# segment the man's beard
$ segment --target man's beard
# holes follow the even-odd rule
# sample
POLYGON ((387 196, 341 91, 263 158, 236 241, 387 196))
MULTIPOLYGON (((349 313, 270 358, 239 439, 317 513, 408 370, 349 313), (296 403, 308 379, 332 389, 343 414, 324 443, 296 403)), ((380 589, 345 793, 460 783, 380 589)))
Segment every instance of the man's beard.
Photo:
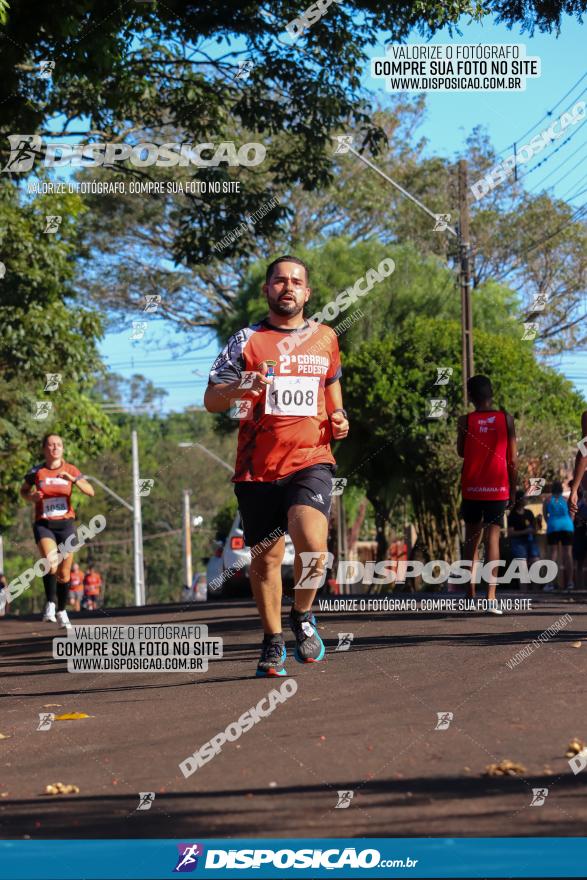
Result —
POLYGON ((303 312, 304 304, 299 304, 296 302, 285 302, 287 301, 277 299, 268 301, 271 310, 282 316, 294 317, 303 312))

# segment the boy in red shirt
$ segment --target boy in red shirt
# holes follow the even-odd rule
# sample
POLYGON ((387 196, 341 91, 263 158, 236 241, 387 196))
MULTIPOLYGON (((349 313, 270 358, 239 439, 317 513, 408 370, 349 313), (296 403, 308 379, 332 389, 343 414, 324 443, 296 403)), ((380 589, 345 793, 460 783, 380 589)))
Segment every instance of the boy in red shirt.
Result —
MULTIPOLYGON (((499 559, 499 534, 504 525, 504 514, 507 507, 515 504, 517 472, 517 450, 514 421, 511 415, 493 406, 493 392, 490 379, 482 375, 477 375, 470 378, 467 384, 468 395, 475 408, 474 412, 458 417, 457 452, 464 459, 461 478, 462 498, 461 515, 465 522, 465 535, 464 558, 472 561, 471 579, 468 595, 472 599, 475 595, 474 573, 478 560, 478 548, 485 528, 485 564, 499 559)), ((492 579, 488 586, 487 599, 495 604, 488 611, 497 614, 503 613, 496 606, 496 581, 492 579)))

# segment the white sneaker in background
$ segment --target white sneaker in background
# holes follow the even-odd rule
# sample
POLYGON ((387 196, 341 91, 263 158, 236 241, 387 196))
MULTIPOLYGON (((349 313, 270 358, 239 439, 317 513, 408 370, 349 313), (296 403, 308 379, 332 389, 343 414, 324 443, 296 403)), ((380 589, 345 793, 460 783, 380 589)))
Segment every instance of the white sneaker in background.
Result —
POLYGON ((43 616, 43 621, 56 623, 56 606, 54 602, 47 602, 45 608, 43 616))
POLYGON ((67 611, 57 611, 57 622, 59 626, 67 629, 71 629, 72 627, 71 623, 68 617, 67 611))

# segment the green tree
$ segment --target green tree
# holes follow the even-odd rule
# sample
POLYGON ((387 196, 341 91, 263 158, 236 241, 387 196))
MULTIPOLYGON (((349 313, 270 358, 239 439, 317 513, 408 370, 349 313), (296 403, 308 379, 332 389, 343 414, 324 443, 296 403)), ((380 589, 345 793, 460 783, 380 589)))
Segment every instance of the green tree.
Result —
POLYGON ((101 366, 96 346, 103 330, 99 314, 77 303, 73 285, 74 259, 77 252, 76 219, 84 206, 76 196, 68 196, 49 202, 44 196, 27 203, 14 185, 5 182, 0 188, 0 250, 6 269, 0 290, 0 456, 4 477, 0 491, 0 527, 5 527, 13 520, 18 502, 18 490, 28 468, 40 459, 40 437, 48 431, 56 431, 64 435, 67 456, 76 459, 95 454, 112 442, 116 432, 98 404, 90 399, 90 391, 101 366), (47 214, 62 216, 62 220, 57 233, 44 235, 47 214), (50 405, 50 411, 44 419, 35 418, 38 402, 50 405), (59 374, 57 390, 46 390, 48 373, 59 374))
MULTIPOLYGON (((378 515, 378 532, 388 519, 391 499, 397 491, 410 499, 422 550, 428 558, 453 558, 458 539, 458 508, 460 461, 456 453, 456 418, 462 412, 460 326, 456 322, 414 314, 390 335, 362 343, 343 358, 345 402, 351 418, 352 433, 336 452, 343 472, 362 484, 378 515), (446 418, 430 418, 430 399, 446 398, 446 418), (436 386, 437 367, 450 367, 454 370, 448 386, 436 386)), ((491 377, 497 405, 506 409, 538 435, 546 424, 564 439, 575 427, 585 403, 569 381, 537 360, 531 344, 511 335, 497 333, 497 326, 491 332, 479 329, 475 336, 475 369, 491 377)), ((538 457, 531 442, 521 448, 521 475, 529 473, 529 460, 538 457)), ((566 456, 556 460, 562 449, 559 444, 543 475, 551 477, 564 462, 566 456)))

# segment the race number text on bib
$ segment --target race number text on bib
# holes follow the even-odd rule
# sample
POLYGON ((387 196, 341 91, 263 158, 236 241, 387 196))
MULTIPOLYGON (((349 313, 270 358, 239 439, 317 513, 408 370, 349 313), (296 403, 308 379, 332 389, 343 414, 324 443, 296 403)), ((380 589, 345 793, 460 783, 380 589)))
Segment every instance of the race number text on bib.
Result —
POLYGON ((43 498, 43 516, 48 519, 64 517, 67 513, 69 508, 69 503, 67 498, 63 497, 57 497, 53 498, 43 498))
POLYGON ((316 416, 320 378, 309 376, 274 376, 272 385, 266 389, 265 413, 277 416, 316 416))

